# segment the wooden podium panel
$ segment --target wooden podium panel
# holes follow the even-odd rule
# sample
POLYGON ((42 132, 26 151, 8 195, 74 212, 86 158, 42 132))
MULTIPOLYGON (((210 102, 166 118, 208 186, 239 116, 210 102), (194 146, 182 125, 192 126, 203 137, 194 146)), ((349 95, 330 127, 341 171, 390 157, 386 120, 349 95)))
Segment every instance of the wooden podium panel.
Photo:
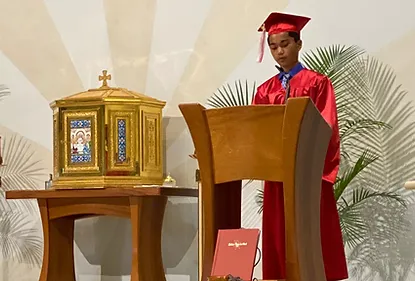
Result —
POLYGON ((287 281, 326 281, 321 248, 320 227, 320 196, 324 162, 332 130, 309 97, 289 98, 286 105, 258 105, 227 107, 216 109, 207 109, 196 103, 179 105, 192 137, 201 174, 201 185, 199 197, 200 222, 199 233, 199 264, 200 280, 205 281, 211 271, 218 229, 233 229, 241 227, 241 198, 242 180, 248 179, 270 181, 283 183, 285 223, 286 265, 287 281))
POLYGON ((163 219, 168 196, 198 197, 198 189, 182 188, 148 187, 119 189, 114 188, 90 190, 32 190, 6 191, 6 199, 37 199, 41 215, 44 239, 44 251, 43 262, 39 281, 75 281, 74 254, 73 250, 74 238, 74 220, 87 217, 103 215, 130 218, 132 233, 132 260, 131 281, 165 281, 165 274, 163 266, 161 248, 161 238, 163 219))

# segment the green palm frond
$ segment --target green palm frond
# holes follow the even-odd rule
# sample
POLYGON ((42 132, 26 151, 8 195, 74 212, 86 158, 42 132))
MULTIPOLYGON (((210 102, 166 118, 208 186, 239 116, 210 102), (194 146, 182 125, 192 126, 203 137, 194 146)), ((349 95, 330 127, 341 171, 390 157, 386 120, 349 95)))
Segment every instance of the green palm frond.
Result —
POLYGON ((254 82, 252 86, 250 86, 247 80, 244 84, 239 80, 235 81, 234 88, 231 87, 230 84, 227 84, 218 89, 217 92, 212 95, 207 101, 207 105, 216 108, 238 106, 244 106, 251 105, 256 91, 256 86, 254 82))
POLYGON ((327 76, 331 79, 333 84, 337 81, 337 77, 342 77, 342 73, 344 68, 349 65, 350 62, 364 53, 364 50, 358 46, 354 45, 348 47, 340 45, 332 45, 328 47, 319 47, 303 55, 302 60, 308 68, 314 70, 327 76))
POLYGON ((340 137, 343 141, 347 140, 347 137, 357 134, 365 130, 376 130, 384 128, 391 129, 392 129, 392 127, 384 122, 380 121, 373 120, 367 119, 360 119, 356 120, 345 120, 344 122, 345 124, 339 128, 340 137))
MULTIPOLYGON (((350 96, 363 95, 365 102, 353 102, 348 107, 349 118, 356 120, 379 120, 388 125, 388 130, 378 129, 374 126, 370 128, 364 127, 347 135, 347 143, 342 143, 342 149, 346 148, 349 155, 358 155, 362 151, 369 150, 379 157, 359 173, 359 185, 370 191, 382 193, 391 193, 401 198, 405 198, 408 204, 413 204, 415 200, 414 193, 403 188, 404 182, 415 177, 415 147, 412 143, 411 137, 415 132, 415 126, 411 121, 415 110, 413 104, 403 102, 407 93, 395 82, 396 78, 392 69, 372 57, 360 57, 350 64, 354 72, 348 74, 349 80, 348 90, 350 96)), ((363 241, 358 240, 359 246, 354 247, 349 259, 354 268, 365 268, 366 272, 370 271, 383 280, 399 280, 409 272, 396 269, 393 273, 387 270, 397 264, 406 264, 410 261, 413 266, 415 258, 414 252, 411 256, 394 255, 391 251, 402 237, 409 235, 406 227, 412 225, 412 221, 406 219, 406 208, 400 204, 396 205, 390 201, 386 202, 377 198, 370 201, 359 210, 360 216, 370 230, 363 241), (397 278, 388 279, 391 275, 397 278)), ((352 200, 353 194, 346 192, 338 202, 352 200)))
POLYGON ((345 190, 350 184, 359 174, 361 172, 372 163, 377 160, 378 156, 374 155, 367 150, 365 150, 360 156, 352 167, 343 172, 342 176, 338 177, 334 186, 335 198, 337 202, 343 194, 345 190))
MULTIPOLYGON (((392 280, 406 280, 405 277, 409 274, 408 270, 413 266, 415 245, 413 237, 413 227, 409 218, 406 206, 394 199, 384 199, 375 197, 359 205, 356 209, 360 209, 361 219, 366 222, 366 228, 367 232, 359 244, 351 249, 349 256, 349 273, 357 280, 392 280)), ((399 194, 394 194, 401 198, 403 197, 399 194)))
POLYGON ((6 85, 0 84, 0 100, 5 97, 9 95, 10 95, 10 91, 8 87, 6 85))
POLYGON ((339 119, 339 133, 341 141, 341 156, 343 164, 345 162, 350 163, 352 160, 352 156, 357 156, 357 157, 367 149, 360 150, 356 150, 355 144, 359 141, 359 136, 369 131, 377 131, 383 129, 392 129, 392 127, 384 122, 368 119, 345 120, 339 119))
MULTIPOLYGON (((4 152, 3 156, 5 164, 0 170, 0 175, 2 178, 2 192, 10 190, 31 189, 38 189, 42 187, 42 182, 38 179, 46 176, 47 172, 40 159, 36 158, 35 150, 27 139, 14 133, 13 135, 4 138, 4 152)), ((37 206, 33 200, 3 200, 0 201, 1 211, 14 210, 27 211, 31 213, 37 213, 38 211, 37 206)))
POLYGON ((41 264, 43 255, 43 239, 38 229, 34 228, 28 228, 29 222, 25 214, 18 212, 7 212, 0 214, 0 248, 3 259, 14 259, 21 263, 23 263, 34 266, 38 266, 41 264))
POLYGON ((335 90, 337 106, 338 116, 340 120, 350 118, 350 114, 349 111, 351 110, 350 103, 357 102, 364 100, 364 96, 360 95, 350 95, 349 89, 350 79, 349 77, 353 72, 354 67, 353 62, 366 52, 358 46, 348 46, 334 45, 326 47, 320 47, 306 53, 302 56, 302 60, 305 66, 310 69, 328 76, 335 90))
POLYGON ((361 243, 370 236, 369 230, 370 232, 371 223, 379 226, 383 223, 384 231, 376 238, 383 241, 397 239, 396 229, 391 229, 389 225, 384 225, 384 220, 383 216, 377 216, 377 214, 372 216, 372 220, 379 219, 379 221, 374 221, 368 223, 362 213, 366 210, 369 200, 376 200, 383 203, 382 205, 388 205, 391 207, 397 204, 406 209, 406 203, 399 194, 392 192, 381 192, 369 190, 361 187, 352 191, 352 193, 348 202, 344 197, 339 204, 339 208, 338 208, 344 243, 351 248, 355 247, 361 243))
POLYGON ((367 225, 361 215, 361 211, 355 208, 345 209, 340 207, 338 211, 339 211, 340 220, 340 224, 343 237, 343 241, 348 247, 352 248, 357 246, 363 240, 362 237, 364 238, 368 231, 367 225))
MULTIPOLYGON (((395 243, 390 243, 391 240, 387 241, 381 246, 370 244, 366 240, 362 243, 354 247, 350 255, 349 263, 349 275, 355 277, 355 280, 394 280, 398 281, 413 280, 408 278, 414 263, 413 262, 412 257, 415 250, 413 243, 411 243, 415 237, 411 236, 405 236, 403 239, 402 235, 395 243), (369 248, 368 245, 372 245, 369 248)), ((406 233, 411 232, 409 229, 406 233)))
MULTIPOLYGON (((361 117, 377 120, 381 120, 393 127, 393 130, 383 131, 367 131, 360 141, 357 147, 368 147, 374 150, 380 157, 381 161, 377 161, 369 169, 371 176, 371 180, 375 180, 378 186, 383 186, 383 189, 402 190, 405 180, 415 177, 415 147, 411 139, 415 132, 414 122, 410 121, 414 115, 415 109, 412 103, 406 103, 403 101, 407 95, 406 91, 402 90, 400 85, 396 84, 396 76, 391 68, 383 64, 374 58, 361 58, 357 63, 363 65, 365 71, 358 76, 367 76, 367 88, 360 88, 359 91, 365 91, 370 98, 367 102, 365 107, 360 110, 361 117), (387 179, 385 182, 385 175, 387 179)), ((408 191, 401 194, 413 198, 413 192, 408 191)), ((356 88, 352 89, 357 92, 356 88)))

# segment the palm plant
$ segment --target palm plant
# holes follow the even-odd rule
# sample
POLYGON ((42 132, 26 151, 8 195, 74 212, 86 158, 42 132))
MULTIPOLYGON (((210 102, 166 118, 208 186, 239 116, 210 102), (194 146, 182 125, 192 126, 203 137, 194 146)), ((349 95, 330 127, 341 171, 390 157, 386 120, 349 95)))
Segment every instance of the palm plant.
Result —
POLYGON ((6 96, 8 96, 10 93, 9 89, 6 85, 2 84, 0 84, 0 100, 6 96))
MULTIPOLYGON (((16 134, 10 134, 3 138, 3 150, 4 166, 0 166, 0 175, 2 179, 0 202, 0 254, 4 260, 11 260, 31 266, 37 267, 41 264, 43 252, 43 240, 39 229, 35 226, 29 226, 34 223, 30 219, 30 215, 35 215, 38 219, 38 210, 34 200, 6 200, 4 196, 5 191, 20 189, 37 189, 42 182, 38 179, 45 176, 46 170, 43 166, 40 160, 36 159, 35 150, 27 139, 16 134)), ((0 85, 0 98, 8 95, 9 93, 6 87, 0 85)), ((9 276, 9 271, 7 267, 3 272, 2 280, 8 280, 9 276)))
MULTIPOLYGON (((376 277, 386 280, 405 280, 414 262, 415 243, 404 245, 402 237, 410 233, 411 223, 406 216, 407 212, 407 203, 412 203, 414 198, 410 192, 402 189, 405 180, 415 176, 415 148, 409 141, 415 127, 406 121, 414 111, 412 104, 401 102, 406 94, 395 82, 395 76, 392 70, 375 59, 365 55, 365 51, 355 45, 349 47, 334 45, 326 48, 318 48, 305 54, 301 60, 307 67, 328 76, 332 82, 336 94, 341 142, 341 165, 339 175, 334 187, 345 245, 349 251, 349 271, 360 280, 370 280, 376 277), (392 255, 389 249, 396 249, 400 245, 401 249, 392 255), (404 251, 412 247, 414 251, 404 251)), ((228 85, 223 87, 208 100, 208 105, 215 107, 249 105, 255 93, 255 86, 250 89, 247 82, 243 88, 240 82, 235 82, 235 91, 228 85)), ((261 188, 256 197, 261 212, 263 195, 261 188)))
MULTIPOLYGON (((39 178, 44 176, 47 172, 43 166, 41 160, 36 158, 35 150, 27 139, 14 133, 11 137, 4 138, 4 152, 3 156, 6 165, 0 169, 0 174, 2 178, 2 186, 1 193, 9 190, 28 189, 38 189, 41 182, 39 178)), ((33 214, 37 214, 38 210, 35 200, 0 200, 0 211, 6 212, 11 211, 27 212, 33 214)))
POLYGON ((43 252, 42 241, 38 234, 40 230, 35 227, 27 227, 30 222, 25 214, 21 212, 9 211, 0 215, 0 248, 3 259, 7 259, 11 257, 20 263, 37 266, 41 264, 43 252))

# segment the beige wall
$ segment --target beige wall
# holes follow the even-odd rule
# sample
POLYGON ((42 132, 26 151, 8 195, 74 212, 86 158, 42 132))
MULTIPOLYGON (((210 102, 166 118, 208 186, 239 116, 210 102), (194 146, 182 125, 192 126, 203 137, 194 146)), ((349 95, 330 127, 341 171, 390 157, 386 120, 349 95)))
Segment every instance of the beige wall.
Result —
MULTIPOLYGON (((0 136, 8 138, 15 136, 24 139, 33 155, 33 160, 40 160, 39 173, 36 177, 39 189, 43 187, 43 182, 51 171, 52 115, 48 105, 52 100, 99 85, 97 78, 102 69, 108 69, 113 78, 110 85, 126 87, 167 101, 164 124, 166 137, 166 171, 171 172, 180 185, 194 186, 195 161, 187 156, 193 152, 193 146, 185 124, 177 108, 180 102, 204 102, 213 91, 224 83, 240 79, 262 82, 275 73, 273 62, 267 53, 263 64, 256 64, 258 35, 256 30, 268 13, 275 10, 304 14, 313 18, 303 33, 305 51, 315 47, 336 44, 359 45, 393 68, 404 88, 409 91, 408 100, 415 101, 415 53, 415 19, 412 14, 415 8, 412 0, 400 0, 394 4, 385 0, 348 1, 264 0, 205 0, 201 1, 185 0, 117 0, 71 0, 0 0, 2 15, 0 19, 0 83, 10 87, 11 95, 0 100, 0 136)), ((130 227, 126 221, 112 218, 99 218, 79 221, 76 226, 76 268, 79 281, 104 280, 108 281, 129 280, 128 274, 130 267, 129 249, 130 227)), ((169 280, 196 280, 197 250, 197 210, 194 199, 169 200, 164 226, 163 241, 163 255, 169 280)), ((16 257, 0 255, 0 281, 16 280, 16 271, 23 275, 18 280, 36 281, 39 273, 39 266, 32 267, 16 261, 16 257)), ((250 185, 243 192, 243 224, 248 227, 261 227, 261 222, 254 199, 257 185, 250 185)), ((27 228, 38 228, 40 224, 37 212, 27 210, 27 228)), ((256 276, 261 277, 260 265, 256 270, 256 276)), ((6 177, 4 170, 0 169, 0 175, 6 177)), ((0 210, 5 217, 4 209, 0 210)))

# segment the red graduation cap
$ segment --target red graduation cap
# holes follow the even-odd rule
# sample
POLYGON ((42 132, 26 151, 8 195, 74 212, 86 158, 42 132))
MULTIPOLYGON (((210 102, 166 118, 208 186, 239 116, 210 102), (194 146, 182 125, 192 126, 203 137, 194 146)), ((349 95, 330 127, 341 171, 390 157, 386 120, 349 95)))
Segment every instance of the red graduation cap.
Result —
POLYGON ((308 22, 310 18, 302 16, 287 14, 276 12, 271 13, 261 26, 258 31, 262 32, 259 53, 258 62, 262 62, 263 57, 264 53, 265 43, 265 34, 267 31, 269 35, 276 34, 284 32, 295 32, 299 34, 304 27, 308 22))

